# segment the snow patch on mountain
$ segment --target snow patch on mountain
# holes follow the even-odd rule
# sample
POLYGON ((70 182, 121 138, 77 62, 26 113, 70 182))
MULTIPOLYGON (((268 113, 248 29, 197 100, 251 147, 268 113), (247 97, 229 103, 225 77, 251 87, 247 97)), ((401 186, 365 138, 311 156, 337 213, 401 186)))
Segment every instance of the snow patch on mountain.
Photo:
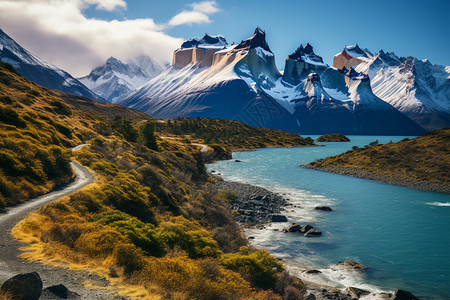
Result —
POLYGON ((0 29, 0 60, 11 65, 24 77, 38 84, 48 88, 61 90, 68 93, 84 96, 96 100, 104 100, 102 98, 90 90, 84 85, 65 71, 55 66, 48 63, 26 50, 0 29))
POLYGON ((92 90, 105 99, 110 102, 115 103, 122 99, 155 76, 159 74, 169 66, 166 64, 156 62, 147 56, 139 56, 134 58, 130 58, 122 61, 113 57, 108 58, 105 64, 92 70, 89 75, 79 78, 79 80, 92 90))
POLYGON ((368 74, 371 80, 371 86, 375 95, 387 102, 397 109, 429 130, 432 130, 450 126, 450 67, 433 64, 427 60, 419 60, 413 57, 398 57, 392 52, 386 53, 382 50, 367 61, 356 66, 357 71, 368 74))

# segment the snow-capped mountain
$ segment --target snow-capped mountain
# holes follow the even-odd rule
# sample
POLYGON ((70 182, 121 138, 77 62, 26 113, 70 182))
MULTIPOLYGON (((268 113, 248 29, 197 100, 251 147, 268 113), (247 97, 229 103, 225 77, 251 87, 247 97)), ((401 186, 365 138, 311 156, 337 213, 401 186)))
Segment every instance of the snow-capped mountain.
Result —
POLYGON ((174 51, 173 62, 171 67, 135 91, 119 103, 145 112, 157 118, 174 118, 180 116, 200 116, 239 120, 254 126, 275 128, 310 134, 320 134, 338 132, 346 134, 377 134, 412 135, 424 133, 424 129, 375 95, 371 88, 369 77, 350 68, 344 68, 355 62, 369 61, 373 56, 368 50, 362 50, 357 46, 347 47, 336 60, 344 64, 341 69, 330 67, 313 50, 310 44, 302 45, 293 53, 287 57, 283 74, 279 72, 275 64, 274 55, 265 39, 265 32, 257 28, 252 36, 238 44, 228 45, 224 37, 207 35, 184 42, 180 48, 174 51))
POLYGON ((307 45, 298 49, 286 59, 285 70, 282 78, 277 81, 275 88, 265 90, 269 94, 295 116, 301 127, 301 133, 314 134, 321 134, 335 132, 350 134, 370 134, 413 135, 423 133, 423 129, 391 106, 374 95, 370 86, 370 80, 368 76, 357 72, 353 69, 337 69, 324 64, 322 58, 315 54, 311 46, 307 45), (298 54, 304 53, 303 49, 307 49, 308 58, 298 54))
POLYGON ((84 96, 92 99, 104 101, 103 99, 90 90, 84 85, 65 71, 44 61, 23 48, 4 32, 0 28, 0 60, 10 64, 23 76, 29 80, 48 88, 61 90, 68 93, 84 96))
POLYGON ((355 69, 360 72, 368 74, 371 80, 371 87, 376 95, 428 130, 440 129, 444 127, 450 127, 450 66, 445 66, 433 64, 427 60, 419 60, 413 57, 398 57, 392 52, 386 53, 382 50, 364 62, 357 65, 355 69))
POLYGON ((108 58, 105 64, 92 70, 89 75, 77 79, 93 91, 108 101, 114 103, 122 99, 142 85, 168 68, 168 64, 159 63, 146 56, 140 56, 132 59, 128 59, 123 62, 120 60, 113 57, 108 58))
POLYGON ((151 80, 131 94, 120 104, 140 110, 158 118, 175 118, 179 116, 185 116, 194 117, 199 116, 237 120, 254 126, 281 129, 296 132, 300 129, 295 118, 275 100, 264 92, 262 87, 269 88, 281 75, 275 64, 274 55, 265 41, 265 32, 257 28, 252 36, 238 44, 228 45, 222 36, 211 36, 207 34, 201 39, 192 39, 182 44, 180 48, 174 51, 173 64, 170 68, 151 80))

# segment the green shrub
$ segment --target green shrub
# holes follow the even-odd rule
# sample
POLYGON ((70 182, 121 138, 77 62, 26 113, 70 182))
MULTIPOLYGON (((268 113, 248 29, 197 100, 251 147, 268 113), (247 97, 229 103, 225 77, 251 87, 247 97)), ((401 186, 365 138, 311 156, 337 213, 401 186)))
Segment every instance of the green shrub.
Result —
POLYGON ((273 288, 276 281, 276 274, 282 271, 283 269, 282 265, 272 256, 268 252, 261 250, 256 250, 252 251, 247 248, 249 247, 241 247, 241 253, 237 254, 227 254, 222 257, 221 260, 223 266, 241 274, 243 278, 250 282, 255 287, 266 289, 273 288))

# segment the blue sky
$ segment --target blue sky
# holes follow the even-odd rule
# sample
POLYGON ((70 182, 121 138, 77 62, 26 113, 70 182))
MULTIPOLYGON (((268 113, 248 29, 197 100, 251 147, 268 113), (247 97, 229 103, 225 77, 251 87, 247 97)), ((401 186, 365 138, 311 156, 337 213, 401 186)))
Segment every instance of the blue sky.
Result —
MULTIPOLYGON (((224 35, 228 42, 238 42, 252 34, 256 25, 266 30, 268 42, 277 59, 277 65, 282 69, 285 57, 296 49, 300 43, 312 43, 316 53, 322 56, 327 63, 331 64, 333 55, 342 50, 343 46, 356 43, 375 52, 380 50, 393 51, 400 56, 412 55, 421 59, 428 58, 434 63, 450 65, 450 0, 415 1, 411 0, 380 0, 374 1, 360 0, 356 1, 318 0, 295 0, 259 1, 217 0, 217 5, 222 10, 209 16, 212 22, 174 27, 165 31, 170 35, 185 38, 202 36, 205 32, 224 35)), ((185 5, 192 2, 172 0, 156 1, 127 1, 128 7, 126 11, 120 11, 109 15, 105 14, 101 17, 132 18, 152 17, 157 23, 164 23, 177 13, 189 8, 185 5)), ((88 13, 98 16, 95 12, 91 9, 88 13)))
POLYGON ((238 42, 250 36, 257 25, 265 29, 268 42, 275 55, 278 68, 283 70, 285 57, 293 52, 300 44, 311 43, 316 53, 322 57, 326 63, 331 64, 333 55, 341 51, 345 45, 357 44, 374 52, 381 50, 393 51, 400 56, 414 56, 420 59, 428 58, 431 62, 450 66, 450 17, 450 0, 379 0, 375 1, 361 0, 279 0, 275 1, 225 0, 187 1, 171 0, 0 0, 0 28, 22 45, 45 60, 67 70, 76 76, 86 75, 93 67, 100 65, 111 55, 120 59, 147 53, 158 60, 171 60, 172 52, 186 39, 203 36, 205 32, 224 35, 229 43, 238 42))

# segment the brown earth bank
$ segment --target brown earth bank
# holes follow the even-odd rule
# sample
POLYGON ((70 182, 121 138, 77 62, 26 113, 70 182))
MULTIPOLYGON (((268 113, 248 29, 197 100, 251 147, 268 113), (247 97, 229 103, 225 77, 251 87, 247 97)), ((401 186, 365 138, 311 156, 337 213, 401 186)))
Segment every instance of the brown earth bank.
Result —
POLYGON ((354 149, 338 155, 329 157, 315 161, 303 166, 304 167, 339 174, 375 180, 391 184, 399 185, 429 191, 446 193, 450 193, 450 128, 430 132, 416 138, 412 139, 407 138, 399 142, 380 145, 375 141, 362 148, 353 147, 354 149))

